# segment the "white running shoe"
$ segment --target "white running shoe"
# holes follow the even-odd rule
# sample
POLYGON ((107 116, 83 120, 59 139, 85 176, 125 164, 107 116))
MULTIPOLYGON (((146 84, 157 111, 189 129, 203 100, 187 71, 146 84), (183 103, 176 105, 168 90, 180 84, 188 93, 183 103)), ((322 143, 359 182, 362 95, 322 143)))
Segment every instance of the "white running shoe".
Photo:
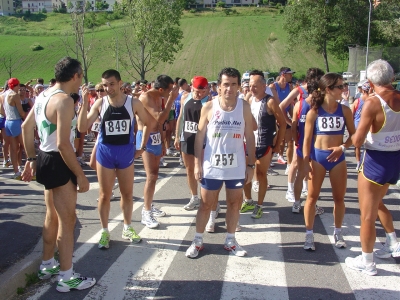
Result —
POLYGON ((141 223, 147 227, 153 229, 158 227, 159 226, 159 222, 156 220, 151 212, 150 213, 146 212, 142 212, 142 218, 141 223))
POLYGON ((295 202, 294 192, 289 192, 291 191, 287 190, 285 198, 290 202, 293 202, 291 203, 295 202))
POLYGON ((259 190, 259 181, 253 181, 252 186, 253 191, 257 193, 259 190))
POLYGON ((94 278, 90 278, 81 276, 79 273, 73 273, 72 277, 67 280, 59 280, 57 284, 56 290, 60 292, 68 292, 72 289, 82 290, 87 289, 91 287, 96 283, 96 279, 94 278))
POLYGON ((199 207, 200 205, 200 198, 199 200, 198 196, 192 196, 191 199, 190 199, 188 204, 187 204, 183 207, 184 209, 190 211, 188 210, 193 210, 199 207))
POLYGON ((301 193, 301 197, 302 197, 306 198, 308 195, 308 190, 302 190, 301 193))
POLYGON ((316 205, 315 208, 315 216, 318 215, 320 215, 324 213, 324 209, 323 208, 316 205))
POLYGON ((112 189, 115 190, 119 188, 119 184, 118 181, 116 181, 112 189))
POLYGON ((179 162, 180 166, 184 166, 184 163, 182 157, 179 157, 179 162))
POLYGON ((195 258, 198 256, 199 252, 200 251, 204 249, 203 243, 203 239, 201 238, 195 238, 192 243, 190 247, 187 250, 185 254, 187 258, 195 258))
POLYGON ((285 175, 288 175, 290 168, 290 167, 288 164, 285 170, 285 175))
POLYGON ((301 204, 298 204, 294 203, 292 207, 292 213, 300 213, 301 208, 301 204))
POLYGON ((275 176, 279 175, 279 173, 275 171, 271 168, 268 168, 267 175, 270 176, 275 176))
POLYGON ((242 257, 247 255, 247 253, 238 243, 235 238, 227 238, 224 245, 224 249, 231 252, 232 253, 236 256, 242 257))
POLYGON ((153 203, 151 206, 151 211, 153 215, 153 216, 158 217, 162 217, 166 215, 167 214, 163 211, 155 207, 153 203))
POLYGON ((340 248, 346 248, 347 246, 344 240, 342 233, 338 233, 340 234, 334 234, 335 246, 335 247, 340 248))
POLYGON ((210 217, 206 226, 206 232, 213 233, 214 233, 215 229, 215 221, 212 221, 211 217, 210 217))
POLYGON ((395 257, 399 257, 400 255, 400 243, 398 243, 394 246, 390 246, 385 242, 381 249, 379 249, 374 252, 376 257, 381 258, 388 258, 392 256, 395 257))
POLYGON ((312 233, 310 234, 306 234, 305 239, 305 243, 303 247, 306 250, 310 250, 315 251, 314 236, 312 233))
POLYGON ((363 262, 362 255, 358 255, 360 256, 354 257, 356 258, 348 257, 345 259, 345 263, 349 268, 360 271, 365 274, 372 276, 373 276, 377 274, 377 271, 375 262, 369 265, 367 265, 363 262))

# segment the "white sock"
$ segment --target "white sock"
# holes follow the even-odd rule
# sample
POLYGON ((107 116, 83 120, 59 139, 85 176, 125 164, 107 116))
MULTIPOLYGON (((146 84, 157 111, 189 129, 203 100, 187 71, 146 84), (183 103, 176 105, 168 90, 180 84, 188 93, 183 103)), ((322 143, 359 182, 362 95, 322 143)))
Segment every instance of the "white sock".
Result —
POLYGON ((197 198, 198 200, 198 195, 192 195, 192 198, 195 199, 197 198))
POLYGON ((373 253, 368 253, 362 252, 362 258, 365 265, 369 265, 373 263, 373 253))
POLYGON ((232 233, 227 233, 226 240, 233 238, 235 238, 235 233, 230 234, 232 233))
POLYGON ((147 214, 151 214, 151 210, 144 210, 143 208, 142 213, 147 214))
POLYGON ((124 222, 124 230, 127 230, 130 226, 131 228, 131 224, 125 224, 124 222))
POLYGON ((52 268, 55 264, 55 260, 54 257, 50 259, 45 261, 44 262, 43 260, 41 265, 44 266, 52 268))
POLYGON ((210 213, 210 217, 211 221, 213 221, 214 222, 216 218, 216 211, 211 211, 210 213))
POLYGON ((290 168, 290 164, 287 164, 287 169, 289 169, 290 168))
POLYGON ((71 267, 69 270, 63 271, 60 270, 58 277, 59 282, 60 280, 67 281, 72 277, 73 272, 73 268, 71 267))
POLYGON ((109 232, 108 228, 102 228, 102 231, 105 232, 109 232))
POLYGON ((294 183, 288 182, 288 190, 289 192, 293 192, 294 190, 294 183))
POLYGON ((308 189, 308 181, 307 180, 303 180, 303 186, 302 190, 305 191, 309 190, 308 189))
POLYGON ((313 234, 313 230, 306 230, 306 234, 313 234))
POLYGON ((386 233, 386 242, 391 246, 393 246, 397 244, 397 237, 395 232, 391 232, 393 233, 386 233))
POLYGON ((250 203, 249 204, 253 202, 253 200, 251 199, 244 199, 246 203, 250 203))
POLYGON ((294 204, 299 206, 300 204, 300 200, 295 200, 294 204))
POLYGON ((340 234, 341 232, 341 228, 334 228, 334 234, 340 234))
POLYGON ((196 231, 195 238, 196 239, 202 239, 203 235, 203 233, 197 233, 196 231))

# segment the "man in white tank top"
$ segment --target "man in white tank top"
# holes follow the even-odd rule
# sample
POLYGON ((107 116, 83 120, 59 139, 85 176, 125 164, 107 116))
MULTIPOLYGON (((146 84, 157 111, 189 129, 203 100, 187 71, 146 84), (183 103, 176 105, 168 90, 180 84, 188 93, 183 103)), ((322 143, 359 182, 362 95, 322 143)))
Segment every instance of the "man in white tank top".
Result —
POLYGON ((214 99, 203 106, 195 142, 195 167, 194 172, 196 180, 201 181, 201 201, 196 220, 196 232, 193 242, 186 252, 186 257, 193 258, 198 256, 199 251, 203 249, 203 240, 202 236, 209 218, 211 209, 217 203, 220 189, 224 182, 226 187, 227 203, 226 221, 227 225, 227 236, 224 248, 237 256, 244 256, 248 253, 238 244, 235 238, 236 226, 238 222, 244 184, 251 182, 255 166, 255 144, 253 130, 253 119, 249 104, 237 98, 237 94, 240 84, 240 74, 238 70, 231 68, 224 68, 219 74, 218 82, 221 96, 214 99), (244 136, 246 138, 247 150, 249 154, 247 166, 243 140, 244 136), (204 155, 203 157, 203 146, 205 142, 204 155))
POLYGON ((356 132, 352 137, 352 141, 355 147, 360 147, 365 143, 365 151, 358 178, 358 190, 361 219, 360 237, 362 250, 362 255, 355 258, 347 257, 345 262, 348 267, 361 271, 368 275, 377 275, 377 270, 373 257, 374 253, 378 258, 400 257, 400 244, 397 240, 392 215, 383 203, 383 197, 387 192, 390 184, 395 184, 399 178, 400 168, 400 92, 395 90, 391 85, 394 75, 392 67, 385 60, 378 60, 371 63, 367 69, 367 78, 375 94, 365 100, 359 124, 356 132), (373 253, 376 237, 375 222, 378 216, 380 221, 386 232, 386 241, 382 248, 373 253))

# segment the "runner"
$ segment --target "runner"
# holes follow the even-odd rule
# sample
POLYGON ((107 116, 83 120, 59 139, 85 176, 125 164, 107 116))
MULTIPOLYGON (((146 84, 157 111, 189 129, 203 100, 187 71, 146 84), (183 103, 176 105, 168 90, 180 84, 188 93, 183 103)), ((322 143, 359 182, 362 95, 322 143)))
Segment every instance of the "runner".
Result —
POLYGON ((149 228, 154 228, 158 227, 159 223, 154 217, 160 217, 165 216, 165 212, 161 211, 152 204, 153 200, 156 182, 158 178, 159 166, 161 156, 166 154, 165 144, 163 143, 164 137, 163 125, 168 117, 171 107, 178 94, 178 86, 174 84, 172 78, 166 75, 159 75, 156 80, 153 88, 141 95, 139 99, 143 104, 146 109, 155 120, 150 121, 148 125, 148 129, 150 133, 150 139, 143 135, 143 123, 138 119, 138 130, 136 138, 136 142, 137 146, 142 145, 142 140, 144 147, 142 155, 144 167, 146 172, 146 182, 144 188, 144 204, 142 212, 142 223, 149 228), (162 108, 163 98, 168 98, 164 108, 162 108))
POLYGON ((304 164, 305 175, 307 176, 309 190, 306 202, 304 208, 304 216, 306 228, 306 234, 304 248, 306 250, 315 250, 313 230, 315 215, 316 205, 327 170, 328 170, 330 179, 334 204, 334 235, 335 245, 338 249, 346 247, 341 230, 342 223, 345 212, 344 196, 346 191, 347 181, 347 170, 344 152, 347 148, 351 146, 351 138, 355 130, 351 112, 349 108, 338 103, 336 99, 340 99, 343 88, 343 80, 341 75, 334 73, 327 73, 320 79, 318 89, 312 93, 311 108, 307 114, 304 135, 303 151, 304 161, 307 162, 311 159, 311 167, 308 163, 304 164), (349 136, 343 145, 343 140, 346 125, 349 136), (314 144, 314 151, 311 152, 312 144, 314 144))
POLYGON ((25 121, 22 128, 27 160, 23 174, 23 180, 30 181, 36 171, 37 182, 43 184, 45 189, 46 216, 43 231, 43 258, 38 274, 39 279, 46 279, 58 274, 57 292, 68 292, 72 289, 82 290, 92 287, 97 281, 93 278, 84 277, 73 271, 72 259, 74 244, 74 233, 76 218, 76 212, 77 192, 82 193, 88 191, 89 183, 75 157, 73 143, 76 118, 74 111, 74 103, 69 93, 77 92, 82 81, 83 75, 81 64, 75 59, 65 57, 56 64, 55 71, 56 84, 38 97, 34 106, 25 121), (39 129, 41 143, 38 157, 36 158, 34 143, 34 129, 36 125, 39 129), (60 262, 54 260, 54 250, 57 243, 60 262))
POLYGON ((392 67, 385 60, 378 60, 371 63, 367 69, 367 78, 375 94, 370 96, 365 102, 358 129, 352 139, 355 146, 359 147, 365 142, 365 150, 360 172, 358 176, 358 190, 361 219, 360 237, 362 250, 362 254, 354 258, 348 257, 345 261, 347 266, 368 275, 376 275, 377 271, 373 256, 373 250, 376 238, 375 222, 378 217, 386 233, 386 241, 382 248, 374 252, 378 258, 400 257, 400 245, 397 241, 392 215, 384 204, 383 199, 387 192, 390 184, 395 184, 399 178, 400 166, 400 92, 395 90, 391 84, 394 74, 392 67))
MULTIPOLYGON (((98 206, 101 224, 103 229, 98 248, 103 249, 109 249, 110 234, 108 228, 108 223, 110 208, 110 199, 116 176, 119 183, 121 198, 121 208, 123 213, 124 223, 122 238, 129 240, 133 243, 139 243, 141 239, 131 225, 133 204, 132 200, 133 194, 134 168, 135 147, 133 129, 135 120, 134 113, 142 121, 143 134, 145 138, 149 136, 147 128, 151 118, 139 100, 130 96, 124 94, 121 89, 122 83, 120 73, 115 70, 111 69, 105 71, 102 75, 102 83, 107 95, 100 100, 96 101, 88 114, 86 114, 88 103, 88 89, 84 86, 82 87, 83 103, 83 108, 78 118, 78 126, 82 131, 86 131, 95 122, 97 118, 100 118, 101 124, 96 153, 96 162, 99 185, 99 197, 98 206)), ((145 147, 144 142, 138 145, 140 150, 136 153, 137 157, 145 147)))
POLYGON ((10 146, 10 137, 6 134, 5 123, 6 119, 4 107, 4 99, 8 89, 8 85, 7 83, 5 89, 0 95, 0 130, 3 140, 2 147, 3 161, 3 165, 2 163, 3 168, 7 168, 11 166, 11 161, 9 156, 10 146))
POLYGON ((255 139, 256 172, 259 185, 257 205, 254 203, 251 196, 251 183, 245 185, 244 190, 245 195, 240 212, 244 213, 248 211, 253 210, 251 217, 257 219, 261 218, 263 213, 262 208, 263 203, 267 190, 268 183, 267 172, 270 165, 273 152, 279 148, 280 142, 284 139, 285 133, 285 126, 282 126, 283 129, 278 131, 278 136, 276 140, 276 144, 274 144, 274 138, 276 134, 276 121, 279 124, 286 124, 283 113, 279 108, 279 102, 271 96, 265 93, 266 87, 266 81, 262 71, 255 70, 250 72, 250 91, 253 95, 249 100, 252 114, 256 121, 257 126, 257 130, 254 131, 255 139), (274 145, 278 145, 277 149, 274 145))
POLYGON ((248 103, 237 98, 237 94, 240 84, 240 74, 238 70, 231 68, 225 68, 219 73, 218 80, 221 96, 210 101, 202 108, 201 115, 195 142, 195 179, 201 182, 201 203, 196 218, 196 232, 193 242, 186 252, 186 257, 193 258, 198 256, 199 251, 203 249, 203 234, 212 208, 218 200, 219 192, 224 182, 226 190, 227 213, 226 211, 227 235, 224 248, 237 256, 244 256, 248 253, 238 244, 235 238, 235 232, 239 217, 239 211, 242 200, 243 185, 251 182, 255 166, 254 164, 255 158, 253 154, 255 150, 253 128, 253 119, 250 107, 248 103), (244 136, 246 139, 248 156, 247 167, 243 144, 244 136), (203 153, 204 140, 205 141, 204 158, 203 153))

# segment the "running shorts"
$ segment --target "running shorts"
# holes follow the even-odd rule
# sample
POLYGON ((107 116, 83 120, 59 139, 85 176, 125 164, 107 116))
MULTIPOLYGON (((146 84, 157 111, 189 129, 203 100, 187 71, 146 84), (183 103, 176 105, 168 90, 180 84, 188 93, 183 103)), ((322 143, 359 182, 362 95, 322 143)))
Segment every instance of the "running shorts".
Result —
POLYGON ((400 169, 400 151, 392 151, 394 152, 373 150, 365 149, 361 167, 361 172, 366 179, 371 182, 381 186, 387 184, 396 184, 399 179, 400 169))
POLYGON ((223 180, 202 178, 201 183, 201 187, 207 190, 219 190, 222 186, 224 182, 226 187, 228 189, 240 189, 244 187, 244 179, 223 180))
MULTIPOLYGON (((150 133, 150 136, 146 144, 146 152, 150 153, 156 156, 160 156, 162 153, 162 146, 161 135, 158 131, 154 133, 150 133)), ((142 145, 143 131, 139 129, 136 135, 136 147, 140 147, 142 145)))
POLYGON ((133 164, 134 160, 135 150, 135 146, 133 143, 124 145, 115 145, 99 143, 98 142, 96 150, 96 159, 99 164, 106 168, 111 169, 124 169, 128 167, 133 164))
POLYGON ((1 129, 5 128, 5 124, 6 118, 2 117, 0 117, 0 129, 1 129))
POLYGON ((345 156, 343 152, 342 154, 336 162, 329 162, 327 159, 327 157, 334 151, 330 150, 324 150, 316 148, 314 148, 314 154, 312 158, 312 159, 320 164, 328 171, 330 171, 337 165, 341 162, 345 160, 345 156))
POLYGON ((22 132, 22 128, 21 127, 22 123, 22 119, 19 119, 15 120, 6 120, 5 123, 6 135, 11 137, 15 137, 19 136, 22 132))

